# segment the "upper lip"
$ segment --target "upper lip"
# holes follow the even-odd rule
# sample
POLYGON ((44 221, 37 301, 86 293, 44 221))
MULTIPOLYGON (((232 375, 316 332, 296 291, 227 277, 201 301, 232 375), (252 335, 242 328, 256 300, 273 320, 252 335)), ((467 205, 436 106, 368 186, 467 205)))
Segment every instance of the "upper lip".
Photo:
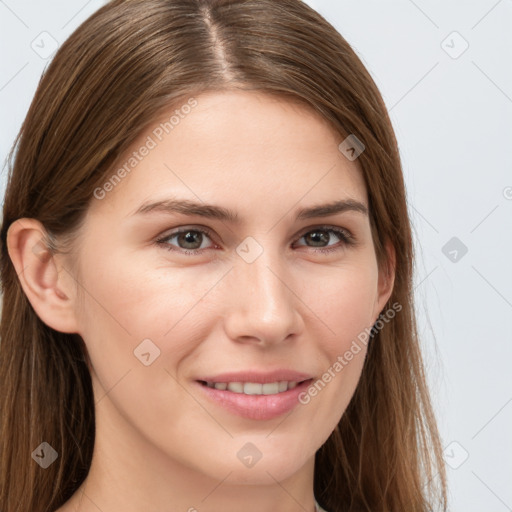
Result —
POLYGON ((269 383, 283 381, 288 381, 299 382, 311 379, 311 375, 305 373, 284 369, 280 369, 270 372, 249 371, 237 372, 230 372, 214 375, 216 376, 205 376, 196 380, 215 383, 241 382, 262 383, 269 383))

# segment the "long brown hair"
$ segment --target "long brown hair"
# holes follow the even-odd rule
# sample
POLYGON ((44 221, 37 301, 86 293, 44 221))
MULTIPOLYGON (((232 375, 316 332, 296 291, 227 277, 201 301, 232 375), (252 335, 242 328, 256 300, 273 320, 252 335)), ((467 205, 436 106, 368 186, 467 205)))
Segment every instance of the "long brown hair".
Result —
POLYGON ((403 308, 384 328, 374 333, 357 390, 334 432, 316 454, 314 490, 318 502, 330 512, 364 511, 425 512, 439 506, 446 511, 446 484, 440 441, 430 401, 417 336, 412 293, 413 249, 402 171, 396 140, 383 100, 369 73, 344 38, 319 14, 299 0, 113 0, 85 21, 60 48, 43 76, 9 158, 9 175, 0 234, 3 307, 0 329, 0 511, 5 512, 25 511, 52 512, 72 496, 89 472, 94 442, 94 401, 85 344, 79 335, 57 332, 40 321, 22 289, 6 247, 6 231, 16 218, 37 218, 58 244, 73 236, 84 217, 95 190, 112 174, 113 164, 163 109, 204 91, 233 89, 258 90, 310 105, 344 138, 353 133, 366 147, 358 158, 367 188, 374 245, 381 269, 390 264, 384 243, 391 242, 397 254, 394 289, 388 304, 400 304, 403 308), (45 470, 35 463, 30 454, 45 440, 59 453, 58 459, 45 470))

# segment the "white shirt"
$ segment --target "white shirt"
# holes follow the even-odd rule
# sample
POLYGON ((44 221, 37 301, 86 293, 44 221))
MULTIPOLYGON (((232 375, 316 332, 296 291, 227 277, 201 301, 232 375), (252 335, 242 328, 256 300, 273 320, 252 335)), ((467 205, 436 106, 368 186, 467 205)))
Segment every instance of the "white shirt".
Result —
POLYGON ((326 512, 316 501, 315 499, 315 502, 316 512, 326 512))

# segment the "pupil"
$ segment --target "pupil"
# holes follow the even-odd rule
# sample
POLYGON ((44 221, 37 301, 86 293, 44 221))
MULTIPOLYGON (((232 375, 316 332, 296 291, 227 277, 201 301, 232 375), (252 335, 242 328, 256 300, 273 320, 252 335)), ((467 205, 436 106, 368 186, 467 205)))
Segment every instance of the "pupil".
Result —
POLYGON ((196 249, 199 248, 201 244, 201 240, 199 240, 199 244, 197 239, 201 236, 201 233, 194 231, 187 231, 189 232, 181 233, 179 236, 179 241, 184 243, 187 244, 192 244, 192 247, 188 245, 182 248, 192 249, 196 249), (198 246, 194 246, 195 243, 198 246))
POLYGON ((315 231, 306 236, 312 241, 314 245, 319 245, 321 246, 324 242, 326 246, 327 245, 329 240, 329 238, 328 234, 324 231, 315 231))

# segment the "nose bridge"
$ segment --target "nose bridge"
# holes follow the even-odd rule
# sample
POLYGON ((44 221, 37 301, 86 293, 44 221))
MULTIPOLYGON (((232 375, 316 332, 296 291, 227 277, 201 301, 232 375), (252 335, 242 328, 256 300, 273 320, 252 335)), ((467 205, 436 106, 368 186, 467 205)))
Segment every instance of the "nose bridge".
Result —
MULTIPOLYGON (((268 342, 273 341, 279 341, 300 330, 301 326, 300 317, 297 307, 297 299, 292 292, 293 286, 282 255, 277 248, 267 247, 263 248, 260 243, 259 255, 253 260, 244 257, 243 251, 236 257, 231 277, 233 289, 233 300, 227 313, 226 327, 231 338, 248 337, 268 342)), ((257 249, 253 247, 248 251, 257 249)))
POLYGON ((276 263, 276 258, 270 256, 270 251, 267 251, 251 264, 239 263, 237 267, 238 273, 242 282, 245 282, 249 292, 248 298, 253 299, 251 302, 253 310, 258 309, 269 314, 285 305, 285 303, 290 301, 289 291, 284 284, 283 279, 278 277, 283 272, 279 272, 283 265, 276 263))

